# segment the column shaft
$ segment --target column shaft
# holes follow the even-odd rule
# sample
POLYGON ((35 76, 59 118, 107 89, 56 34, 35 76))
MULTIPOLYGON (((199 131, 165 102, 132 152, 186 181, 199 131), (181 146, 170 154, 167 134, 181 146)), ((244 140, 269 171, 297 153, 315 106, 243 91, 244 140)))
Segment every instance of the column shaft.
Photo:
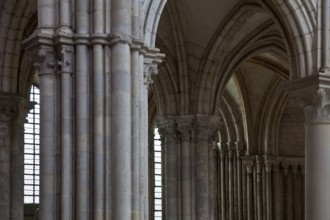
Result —
POLYGON ((72 188, 73 180, 73 175, 72 177, 73 169, 73 161, 72 134, 72 106, 71 102, 72 96, 72 88, 71 73, 62 72, 61 77, 61 219, 72 219, 72 206, 73 198, 72 200, 73 192, 72 188))
POLYGON ((139 137, 140 133, 140 112, 139 114, 140 104, 139 99, 141 95, 139 91, 139 79, 140 59, 138 50, 133 50, 132 53, 132 108, 131 112, 132 116, 132 220, 139 220, 139 210, 140 198, 139 194, 140 186, 140 157, 139 159, 141 144, 140 146, 140 141, 139 137))
POLYGON ((192 161, 189 159, 191 159, 190 150, 190 143, 188 142, 183 142, 182 145, 182 152, 181 150, 182 158, 182 219, 185 220, 191 220, 192 218, 192 212, 191 205, 192 201, 191 194, 192 196, 191 183, 191 165, 192 161))
POLYGON ((111 212, 112 208, 111 195, 112 190, 111 188, 112 186, 111 181, 112 183, 111 166, 111 136, 112 138, 111 131, 111 76, 110 74, 111 70, 111 51, 109 46, 105 46, 105 101, 105 122, 104 120, 105 126, 105 220, 109 220, 113 217, 111 212))
POLYGON ((94 173, 94 192, 93 197, 94 219, 103 219, 104 215, 104 199, 105 187, 104 183, 105 181, 104 177, 105 167, 104 152, 105 154, 104 141, 104 95, 105 91, 104 76, 104 57, 103 46, 96 43, 93 47, 93 99, 93 115, 94 113, 93 122, 93 127, 94 131, 93 133, 94 149, 93 154, 94 158, 93 162, 94 164, 93 169, 94 167, 93 175, 94 173))
POLYGON ((221 220, 225 220, 226 218, 226 205, 225 200, 226 202, 225 179, 225 157, 222 147, 220 150, 220 182, 221 202, 221 220))
POLYGON ((271 170, 271 166, 270 164, 266 164, 265 170, 266 180, 266 220, 272 220, 272 185, 271 170))
POLYGON ((254 163, 252 158, 249 158, 245 159, 244 157, 244 164, 246 168, 246 178, 247 176, 246 184, 247 206, 247 220, 255 220, 254 217, 253 201, 254 184, 253 183, 253 163, 254 163))
POLYGON ((140 194, 139 192, 140 200, 139 211, 140 219, 144 219, 148 218, 148 199, 149 195, 148 186, 148 175, 149 171, 148 166, 148 130, 147 126, 148 118, 148 94, 146 86, 144 83, 144 75, 143 70, 145 70, 144 56, 141 53, 139 56, 139 72, 138 76, 139 102, 139 134, 140 144, 139 153, 140 161, 139 165, 140 167, 139 172, 140 178, 140 194))
POLYGON ((256 158, 257 162, 256 160, 256 195, 257 213, 257 220, 262 220, 262 183, 261 162, 259 158, 256 158))
POLYGON ((67 26, 67 27, 71 26, 71 4, 70 0, 60 0, 59 5, 59 20, 60 26, 67 26))
POLYGON ((10 218, 10 212, 11 206, 10 208, 11 200, 10 202, 11 195, 10 197, 11 188, 10 179, 11 181, 10 164, 10 150, 11 152, 10 145, 10 129, 9 122, 0 122, 0 194, 1 192, 0 201, 0 218, 5 220, 9 220, 10 218))
POLYGON ((330 204, 330 190, 326 190, 330 184, 330 180, 329 175, 328 168, 330 165, 329 154, 330 156, 330 149, 328 145, 330 142, 330 124, 325 122, 324 123, 320 122, 320 123, 314 122, 316 123, 310 123, 306 125, 306 134, 305 173, 305 193, 306 191, 305 200, 305 219, 308 220, 326 220, 330 217, 328 204, 330 204))
POLYGON ((20 220, 24 218, 24 141, 23 143, 24 137, 24 122, 29 109, 24 101, 20 106, 19 115, 20 113, 20 119, 16 119, 12 126, 11 135, 11 157, 10 161, 11 163, 10 167, 11 179, 10 177, 11 185, 11 206, 10 204, 11 212, 11 220, 20 220))
POLYGON ((57 87, 56 82, 56 78, 54 73, 51 74, 47 73, 45 74, 41 72, 40 75, 40 147, 40 206, 39 218, 42 219, 56 220, 56 157, 57 149, 56 151, 57 142, 56 135, 57 131, 56 122, 56 108, 53 107, 57 105, 56 101, 57 87))
POLYGON ((38 0, 38 28, 53 28, 55 25, 55 0, 38 0))
POLYGON ((273 206, 273 210, 274 220, 283 220, 284 217, 283 212, 283 206, 284 202, 283 195, 283 180, 282 175, 279 164, 274 164, 274 170, 273 174, 274 180, 274 187, 273 206))
POLYGON ((237 173, 236 171, 237 181, 237 217, 238 220, 242 220, 243 218, 243 208, 242 203, 243 205, 242 190, 242 178, 241 165, 240 150, 237 146, 236 153, 236 165, 237 173))
POLYGON ((143 111, 143 122, 144 128, 143 126, 144 132, 144 143, 142 146, 143 157, 142 164, 143 164, 142 168, 143 180, 144 180, 143 184, 144 188, 143 193, 143 201, 144 210, 143 208, 144 215, 142 219, 147 220, 149 220, 149 180, 148 175, 149 171, 148 156, 148 117, 149 119, 148 112, 148 91, 147 86, 143 84, 143 106, 144 104, 143 111))
MULTIPOLYGON (((329 158, 330 154, 330 149, 329 145, 330 139, 329 131, 330 133, 329 106, 330 104, 329 75, 324 73, 316 73, 302 79, 291 82, 287 87, 290 97, 297 100, 304 107, 305 117, 305 220, 325 220, 329 219, 330 213, 329 205, 330 201, 330 190, 327 189, 330 184, 330 175, 328 169, 330 162, 329 158)), ((322 27, 323 37, 322 41, 327 41, 322 49, 322 62, 323 68, 328 68, 328 62, 329 50, 328 46, 329 30, 329 1, 324 0, 322 3, 323 22, 322 27)))
POLYGON ((302 193, 302 188, 300 172, 298 165, 295 165, 293 169, 293 187, 294 205, 294 220, 298 220, 302 219, 302 196, 301 191, 302 193))
MULTIPOLYGON (((112 138, 111 145, 112 175, 117 178, 112 179, 112 215, 113 219, 132 219, 132 135, 131 131, 132 127, 131 121, 132 111, 131 101, 132 84, 131 79, 131 52, 129 44, 125 40, 115 39, 117 42, 114 43, 111 48, 112 54, 111 59, 112 83, 111 85, 112 89, 111 98, 112 102, 111 111, 111 124, 112 138)), ((131 34, 131 0, 113 0, 111 3, 111 30, 114 35, 126 35, 128 38, 131 34)))
POLYGON ((112 152, 112 173, 115 177, 112 182, 112 194, 113 216, 114 219, 131 219, 131 210, 132 182, 131 178, 132 174, 131 159, 131 104, 131 54, 129 45, 120 43, 112 46, 112 101, 112 121, 111 119, 112 127, 112 140, 111 144, 112 152))
POLYGON ((76 218, 78 219, 85 220, 89 219, 90 211, 90 150, 90 103, 89 99, 90 93, 89 64, 89 55, 87 46, 83 45, 77 45, 76 48, 77 53, 76 54, 76 113, 76 194, 76 218))
MULTIPOLYGON (((90 198, 91 192, 90 175, 91 173, 90 168, 91 164, 90 159, 90 154, 91 150, 90 141, 91 124, 90 117, 91 108, 90 97, 90 77, 89 75, 90 67, 89 63, 90 59, 88 46, 83 44, 78 44, 76 47, 76 73, 75 77, 76 89, 75 96, 76 94, 76 141, 76 158, 75 175, 76 173, 75 182, 75 213, 76 219, 87 220, 91 218, 91 203, 90 198)), ((78 35, 83 35, 89 33, 90 20, 89 11, 90 4, 88 0, 76 0, 76 11, 75 15, 76 21, 76 31, 78 35)))
POLYGON ((228 148, 228 185, 229 201, 228 205, 229 216, 228 214, 229 220, 234 220, 234 206, 233 189, 233 158, 232 149, 228 148))
POLYGON ((166 137, 165 140, 165 194, 166 202, 165 207, 166 219, 169 219, 174 220, 178 219, 178 203, 177 198, 178 194, 178 190, 177 183, 178 185, 177 164, 177 148, 175 139, 172 137, 166 137))

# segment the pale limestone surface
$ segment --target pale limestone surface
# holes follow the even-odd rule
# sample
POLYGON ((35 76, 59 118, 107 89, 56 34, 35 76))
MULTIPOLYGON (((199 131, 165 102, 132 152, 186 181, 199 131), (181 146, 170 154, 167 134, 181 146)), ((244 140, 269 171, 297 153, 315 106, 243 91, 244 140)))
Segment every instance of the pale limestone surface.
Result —
POLYGON ((329 143, 328 97, 329 78, 329 4, 327 0, 258 1, 172 0, 60 0, 16 1, 1 1, 0 52, 0 88, 1 92, 0 143, 0 220, 23 219, 23 122, 29 106, 25 100, 35 74, 39 74, 39 85, 41 89, 41 196, 39 219, 148 219, 152 205, 150 191, 153 182, 149 179, 149 132, 157 119, 165 141, 165 159, 164 211, 165 219, 279 220, 288 219, 327 220, 330 194, 326 189, 330 184, 328 171, 329 143), (14 103, 8 114, 7 101, 14 103))

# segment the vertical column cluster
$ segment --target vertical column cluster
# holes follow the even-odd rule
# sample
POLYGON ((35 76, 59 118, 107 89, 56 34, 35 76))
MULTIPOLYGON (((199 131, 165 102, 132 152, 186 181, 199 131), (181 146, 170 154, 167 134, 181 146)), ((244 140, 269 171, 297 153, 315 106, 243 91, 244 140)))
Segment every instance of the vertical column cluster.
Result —
POLYGON ((164 215, 166 219, 214 219, 215 215, 215 166, 213 142, 215 137, 214 135, 219 125, 220 121, 218 117, 212 116, 191 116, 180 116, 173 118, 159 119, 158 124, 161 136, 165 139, 164 149, 165 167, 165 177, 164 201, 165 199, 164 215))
POLYGON ((237 142, 230 142, 226 143, 219 143, 216 147, 215 156, 216 170, 217 174, 216 183, 218 191, 217 192, 217 215, 219 219, 231 219, 229 220, 238 219, 243 219, 243 214, 246 210, 243 209, 243 188, 244 176, 242 170, 242 161, 241 157, 244 150, 244 144, 237 142))
POLYGON ((245 156, 241 155, 243 145, 237 144, 235 148, 231 147, 227 144, 223 145, 219 144, 217 155, 217 177, 218 183, 217 206, 219 219, 231 219, 235 220, 240 219, 255 220, 298 219, 303 219, 304 202, 303 198, 304 192, 303 187, 304 183, 303 174, 304 165, 303 160, 292 159, 288 158, 276 158, 268 156, 245 156))
POLYGON ((148 167, 147 118, 148 87, 150 76, 157 73, 157 66, 163 56, 158 49, 150 48, 141 41, 142 19, 141 1, 135 0, 75 0, 39 0, 39 18, 38 29, 24 43, 39 71, 41 94, 41 167, 40 219, 148 219, 148 167))

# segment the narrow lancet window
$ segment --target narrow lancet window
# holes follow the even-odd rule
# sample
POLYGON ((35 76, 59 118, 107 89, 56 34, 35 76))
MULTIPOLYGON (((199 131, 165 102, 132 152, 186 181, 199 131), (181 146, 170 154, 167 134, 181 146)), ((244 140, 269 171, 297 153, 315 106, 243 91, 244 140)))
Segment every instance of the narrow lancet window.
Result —
POLYGON ((162 170, 162 144, 160 135, 157 126, 154 130, 154 220, 162 220, 162 170))
POLYGON ((40 145, 39 138, 39 131, 40 109, 39 103, 40 99, 39 94, 39 90, 34 84, 31 88, 30 99, 31 102, 35 102, 34 108, 28 114, 26 123, 24 125, 24 204, 39 204, 39 163, 40 162, 39 155, 39 149, 40 145))

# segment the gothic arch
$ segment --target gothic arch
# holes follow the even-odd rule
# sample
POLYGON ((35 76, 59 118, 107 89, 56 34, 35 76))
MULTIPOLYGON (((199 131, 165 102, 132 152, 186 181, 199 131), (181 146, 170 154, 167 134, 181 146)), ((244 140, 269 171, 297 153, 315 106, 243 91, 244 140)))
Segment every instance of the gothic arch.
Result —
POLYGON ((262 8, 258 5, 254 4, 243 4, 238 6, 228 17, 232 19, 220 27, 213 40, 210 44, 204 60, 201 64, 199 70, 199 83, 195 92, 198 99, 196 103, 196 112, 207 114, 212 114, 215 110, 215 102, 219 99, 224 88, 231 76, 239 65, 250 57, 269 49, 281 54, 285 54, 285 47, 277 30, 274 24, 266 14, 262 12, 262 8), (249 22, 251 22, 253 30, 247 33, 246 26, 249 26, 249 22), (256 20, 266 20, 266 22, 258 23, 258 27, 255 27, 256 20), (206 103, 205 97, 209 99, 208 104, 200 105, 197 103, 206 103))
POLYGON ((1 31, 0 36, 0 53, 1 91, 7 92, 16 93, 18 89, 19 67, 20 57, 22 49, 21 48, 21 41, 23 40, 24 34, 25 29, 29 21, 33 15, 36 9, 36 1, 29 1, 7 0, 2 2, 0 14, 1 31))
POLYGON ((320 66, 319 60, 320 52, 317 46, 320 42, 313 40, 317 34, 318 19, 316 13, 316 8, 320 1, 315 2, 311 0, 305 1, 300 1, 296 0, 290 1, 280 1, 282 2, 266 0, 262 2, 263 7, 272 14, 274 20, 277 24, 284 37, 285 42, 288 49, 288 55, 290 58, 290 69, 291 71, 290 80, 298 79, 316 72, 320 66))
POLYGON ((158 27, 160 17, 162 13, 167 0, 143 0, 142 3, 142 7, 143 13, 142 20, 144 23, 143 27, 144 41, 148 46, 153 47, 155 46, 157 29, 158 27))

